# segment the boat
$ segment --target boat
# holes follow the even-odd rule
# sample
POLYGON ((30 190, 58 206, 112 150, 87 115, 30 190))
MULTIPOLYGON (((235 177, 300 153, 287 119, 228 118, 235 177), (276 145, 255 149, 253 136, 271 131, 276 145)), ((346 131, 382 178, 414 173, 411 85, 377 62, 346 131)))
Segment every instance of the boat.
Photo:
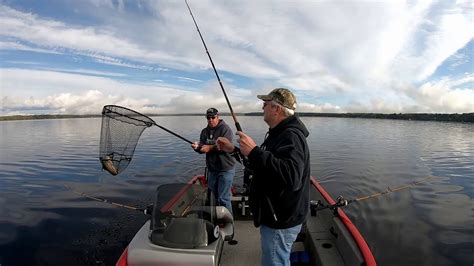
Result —
MULTIPOLYGON (((198 175, 193 177, 186 183, 163 184, 157 188, 155 201, 152 208, 151 217, 140 229, 125 249, 117 262, 117 266, 134 265, 204 265, 209 266, 226 265, 260 265, 260 238, 259 229, 254 227, 248 207, 248 195, 236 193, 232 198, 233 215, 227 208, 215 205, 214 198, 207 189, 205 175, 198 175)), ((377 265, 372 252, 361 234, 341 208, 344 204, 344 200, 335 201, 324 189, 315 178, 311 177, 311 210, 292 249, 291 258, 291 265, 377 265)))

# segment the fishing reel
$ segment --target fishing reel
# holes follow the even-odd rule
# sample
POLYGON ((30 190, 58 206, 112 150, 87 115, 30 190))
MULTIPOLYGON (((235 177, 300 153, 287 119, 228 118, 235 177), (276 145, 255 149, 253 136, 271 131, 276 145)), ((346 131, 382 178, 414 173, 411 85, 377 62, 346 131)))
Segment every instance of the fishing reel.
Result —
POLYGON ((316 200, 311 200, 310 203, 310 208, 311 216, 317 216, 317 212, 321 210, 328 209, 329 209, 333 210, 334 214, 338 216, 337 209, 337 208, 347 206, 351 201, 345 199, 341 196, 337 196, 336 203, 327 205, 325 204, 320 200, 314 201, 316 200))
POLYGON ((341 196, 338 196, 336 200, 336 203, 331 206, 334 206, 335 208, 339 207, 343 207, 348 205, 349 203, 349 201, 345 199, 341 196))
POLYGON ((155 205, 151 204, 146 207, 147 208, 142 209, 143 213, 146 215, 152 215, 154 206, 155 205))

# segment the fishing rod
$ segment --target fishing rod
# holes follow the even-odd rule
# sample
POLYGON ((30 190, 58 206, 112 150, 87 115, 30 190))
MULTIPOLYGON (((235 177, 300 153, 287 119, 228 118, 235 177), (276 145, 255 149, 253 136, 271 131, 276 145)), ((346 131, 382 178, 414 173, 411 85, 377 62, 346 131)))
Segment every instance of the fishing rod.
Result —
POLYGON ((387 189, 370 195, 358 197, 354 199, 347 200, 340 196, 336 199, 336 203, 326 205, 319 200, 310 202, 311 208, 311 214, 315 213, 320 210, 326 209, 330 209, 336 211, 340 207, 344 207, 348 205, 353 203, 367 200, 372 198, 376 198, 385 195, 404 190, 428 181, 433 178, 433 176, 429 176, 425 178, 418 181, 411 182, 394 188, 387 187, 387 189))
MULTIPOLYGON (((243 131, 239 123, 235 114, 228 98, 225 90, 215 66, 215 65, 209 52, 206 44, 195 19, 191 9, 187 1, 185 0, 186 5, 192 18, 197 31, 210 61, 224 96, 235 124, 237 131, 243 131)), ((243 166, 247 168, 247 173, 250 174, 250 170, 246 167, 248 164, 248 159, 240 153, 240 149, 237 147, 235 147, 234 151, 231 153, 237 161, 241 162, 243 166)), ((269 205, 271 211, 274 217, 274 220, 277 221, 277 218, 272 205, 267 196, 267 201, 269 205)), ((249 188, 250 178, 244 176, 244 184, 247 183, 249 188)))
POLYGON ((140 208, 123 204, 118 203, 110 201, 106 199, 99 198, 88 195, 85 193, 76 191, 69 186, 65 184, 64 183, 64 187, 67 189, 80 196, 85 197, 92 200, 109 204, 119 207, 128 209, 138 211, 147 215, 149 215, 152 213, 152 209, 153 205, 151 205, 146 208, 140 208))
MULTIPOLYGON (((105 199, 92 196, 89 195, 85 193, 76 191, 74 190, 69 186, 65 184, 63 184, 65 188, 80 196, 96 201, 104 203, 110 204, 117 207, 124 208, 130 210, 138 211, 146 215, 152 215, 154 206, 153 204, 148 205, 146 208, 140 208, 128 205, 118 203, 105 199)), ((163 214, 169 217, 175 218, 179 218, 183 216, 186 211, 189 211, 190 207, 193 203, 192 204, 191 202, 187 208, 183 210, 182 214, 180 216, 174 215, 172 211, 161 212, 163 214)), ((193 202, 196 200, 196 196, 193 200, 193 202)))
POLYGON ((206 44, 200 31, 197 23, 194 17, 190 7, 187 1, 188 0, 185 0, 185 2, 192 18, 204 47, 212 66, 224 96, 228 106, 231 114, 235 123, 235 124, 237 131, 242 131, 240 124, 237 119, 230 103, 223 85, 220 79, 219 75, 217 71, 214 63, 209 52, 206 44))

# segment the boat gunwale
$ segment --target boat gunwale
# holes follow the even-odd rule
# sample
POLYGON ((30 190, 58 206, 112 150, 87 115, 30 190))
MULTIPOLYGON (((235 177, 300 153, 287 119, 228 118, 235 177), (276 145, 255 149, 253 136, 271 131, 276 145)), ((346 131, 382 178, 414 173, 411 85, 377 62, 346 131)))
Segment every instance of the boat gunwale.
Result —
MULTIPOLYGON (((338 215, 342 219, 340 219, 346 228, 350 233, 354 239, 362 255, 367 266, 373 266, 377 265, 374 257, 371 250, 368 245, 364 238, 357 228, 350 219, 341 208, 337 208, 338 215)), ((312 175, 310 179, 313 186, 325 199, 331 205, 336 203, 334 199, 330 195, 319 183, 312 175)))

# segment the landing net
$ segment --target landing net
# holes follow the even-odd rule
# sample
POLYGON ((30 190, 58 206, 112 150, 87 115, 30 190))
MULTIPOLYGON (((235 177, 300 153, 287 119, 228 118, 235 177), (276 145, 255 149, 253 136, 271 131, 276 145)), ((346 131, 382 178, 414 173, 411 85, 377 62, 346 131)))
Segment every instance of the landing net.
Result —
POLYGON ((103 168, 113 175, 116 175, 124 171, 129 164, 133 156, 136 146, 141 135, 145 129, 156 124, 151 118, 127 108, 114 105, 107 105, 103 107, 99 157, 103 168))

